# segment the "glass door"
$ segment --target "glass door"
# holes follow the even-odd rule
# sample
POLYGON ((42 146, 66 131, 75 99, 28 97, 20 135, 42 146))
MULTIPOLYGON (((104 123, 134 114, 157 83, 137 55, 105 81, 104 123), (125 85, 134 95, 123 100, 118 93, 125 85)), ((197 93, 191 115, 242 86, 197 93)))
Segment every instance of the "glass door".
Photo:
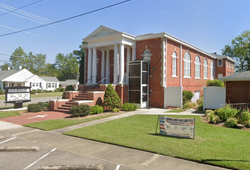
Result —
POLYGON ((149 77, 148 72, 149 68, 147 67, 149 67, 148 62, 142 61, 141 66, 141 107, 148 107, 148 91, 149 77))

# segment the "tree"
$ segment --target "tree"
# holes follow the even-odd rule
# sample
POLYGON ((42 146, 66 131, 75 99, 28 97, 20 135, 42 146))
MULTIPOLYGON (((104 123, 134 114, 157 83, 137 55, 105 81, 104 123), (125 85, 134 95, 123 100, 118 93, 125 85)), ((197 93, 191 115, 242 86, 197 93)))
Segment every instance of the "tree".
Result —
POLYGON ((79 66, 77 61, 77 57, 71 53, 65 55, 61 53, 58 53, 56 56, 55 63, 55 67, 58 71, 58 73, 57 78, 61 81, 63 81, 67 79, 76 79, 78 75, 79 71, 79 66))
POLYGON ((236 38, 232 40, 231 45, 226 45, 224 49, 222 49, 222 54, 225 55, 229 56, 236 60, 237 62, 235 66, 237 72, 241 72, 243 71, 250 70, 250 31, 248 30, 244 30, 241 35, 237 36, 236 38))
POLYGON ((122 106, 120 98, 117 93, 114 89, 112 85, 110 83, 107 87, 106 92, 105 90, 104 101, 104 105, 106 108, 107 109, 111 109, 118 108, 122 107, 122 106))
POLYGON ((12 68, 11 67, 11 65, 6 62, 4 64, 0 66, 0 69, 3 70, 8 70, 8 67, 12 68))
MULTIPOLYGON (((80 65, 79 70, 79 84, 84 84, 84 61, 85 53, 84 49, 80 47, 80 50, 75 50, 74 49, 73 54, 76 55, 80 65)), ((87 44, 86 42, 82 41, 82 45, 87 44)))
POLYGON ((9 59, 11 63, 13 68, 18 69, 19 66, 23 66, 26 61, 25 62, 25 57, 26 59, 27 55, 21 47, 19 47, 16 49, 15 50, 10 57, 10 59, 9 59))

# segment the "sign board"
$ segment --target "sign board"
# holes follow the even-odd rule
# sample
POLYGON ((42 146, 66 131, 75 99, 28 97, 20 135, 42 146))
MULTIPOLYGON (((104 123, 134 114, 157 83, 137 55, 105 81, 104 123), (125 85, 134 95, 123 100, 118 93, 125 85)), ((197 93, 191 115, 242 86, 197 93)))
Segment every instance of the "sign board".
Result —
POLYGON ((174 136, 188 138, 193 138, 194 140, 195 134, 195 118, 172 118, 164 116, 159 116, 158 121, 159 121, 160 133, 161 134, 170 136, 174 136))
POLYGON ((18 86, 14 87, 6 87, 5 90, 6 95, 5 98, 5 103, 9 103, 24 102, 31 101, 30 92, 30 87, 22 86, 18 86))

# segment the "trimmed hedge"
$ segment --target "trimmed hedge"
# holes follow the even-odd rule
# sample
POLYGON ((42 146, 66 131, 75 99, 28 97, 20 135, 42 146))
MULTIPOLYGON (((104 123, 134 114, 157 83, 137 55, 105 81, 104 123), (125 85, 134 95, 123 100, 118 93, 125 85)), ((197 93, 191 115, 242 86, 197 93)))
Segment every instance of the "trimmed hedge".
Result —
POLYGON ((137 106, 133 103, 124 103, 122 106, 122 110, 125 111, 133 111, 137 109, 137 106))
POLYGON ((104 110, 102 106, 96 105, 95 106, 91 106, 90 109, 90 111, 91 109, 90 114, 96 114, 103 113, 104 110))
POLYGON ((4 93, 4 92, 1 88, 0 90, 0 95, 3 95, 4 93))
POLYGON ((194 95, 191 91, 183 91, 183 104, 187 103, 185 102, 190 102, 194 95))
POLYGON ((29 104, 28 107, 28 112, 37 112, 41 111, 45 109, 45 105, 42 103, 38 103, 36 104, 29 104))
POLYGON ((207 86, 213 86, 224 87, 224 85, 223 81, 221 81, 216 79, 214 80, 208 80, 207 82, 207 86))
POLYGON ((91 110, 89 105, 80 105, 76 106, 73 106, 70 111, 70 115, 71 114, 75 116, 81 117, 89 115, 91 110))

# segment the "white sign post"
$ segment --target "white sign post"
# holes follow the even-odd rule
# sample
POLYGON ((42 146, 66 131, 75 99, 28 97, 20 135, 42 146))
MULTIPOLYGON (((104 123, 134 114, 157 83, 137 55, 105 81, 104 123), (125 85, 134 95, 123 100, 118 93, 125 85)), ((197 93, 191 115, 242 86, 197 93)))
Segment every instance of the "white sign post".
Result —
MULTIPOLYGON (((180 137, 189 138, 195 139, 195 118, 172 118, 164 116, 158 116, 159 126, 160 130, 160 134, 164 135, 180 137)), ((158 127, 158 122, 157 125, 158 127)))

